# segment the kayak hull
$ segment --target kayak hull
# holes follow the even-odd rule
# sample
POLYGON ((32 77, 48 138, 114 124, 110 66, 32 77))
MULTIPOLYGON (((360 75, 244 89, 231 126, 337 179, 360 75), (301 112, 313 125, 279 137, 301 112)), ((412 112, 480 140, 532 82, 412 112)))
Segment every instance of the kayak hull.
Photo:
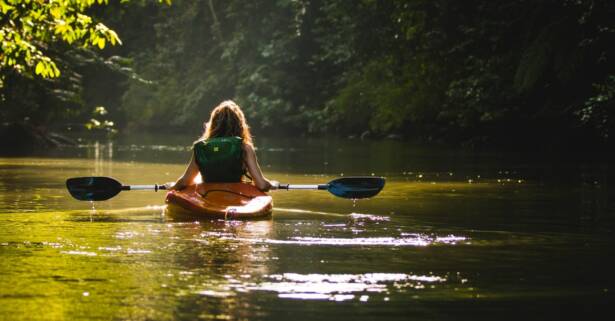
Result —
POLYGON ((166 214, 172 218, 181 219, 197 219, 201 218, 206 219, 251 219, 267 217, 271 215, 273 204, 272 197, 261 191, 253 185, 245 183, 205 183, 203 184, 191 185, 180 191, 169 191, 166 196, 167 209, 166 214))

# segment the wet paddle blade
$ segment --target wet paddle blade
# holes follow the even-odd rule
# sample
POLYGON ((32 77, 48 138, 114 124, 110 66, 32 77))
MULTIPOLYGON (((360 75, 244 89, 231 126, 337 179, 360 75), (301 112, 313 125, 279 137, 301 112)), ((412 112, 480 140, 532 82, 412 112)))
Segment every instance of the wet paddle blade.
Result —
POLYGON ((335 179, 328 184, 327 190, 336 196, 346 198, 355 199, 368 198, 377 195, 383 188, 385 184, 385 179, 382 177, 374 177, 368 176, 366 177, 347 177, 335 179))
POLYGON ((77 177, 75 178, 71 178, 66 181, 66 185, 69 192, 75 199, 83 201, 101 201, 109 199, 118 194, 122 189, 122 184, 114 179, 107 177, 77 177))

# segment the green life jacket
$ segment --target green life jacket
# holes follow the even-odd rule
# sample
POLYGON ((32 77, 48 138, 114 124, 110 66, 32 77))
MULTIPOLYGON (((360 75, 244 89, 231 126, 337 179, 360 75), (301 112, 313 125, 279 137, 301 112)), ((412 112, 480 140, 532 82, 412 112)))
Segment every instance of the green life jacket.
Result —
POLYGON ((240 182, 245 172, 243 164, 243 140, 239 137, 217 137, 199 141, 194 144, 194 154, 196 163, 203 178, 203 182, 240 182))

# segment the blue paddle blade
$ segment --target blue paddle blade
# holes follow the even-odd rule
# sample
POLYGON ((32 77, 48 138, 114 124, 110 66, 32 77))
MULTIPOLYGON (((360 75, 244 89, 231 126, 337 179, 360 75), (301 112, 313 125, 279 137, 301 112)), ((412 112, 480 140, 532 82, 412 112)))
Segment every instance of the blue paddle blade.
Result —
POLYGON ((383 188, 385 184, 385 179, 382 177, 375 177, 367 176, 365 177, 348 177, 335 179, 326 185, 328 191, 336 196, 346 198, 355 199, 368 198, 377 195, 383 188))
POLYGON ((118 194, 122 189, 122 184, 114 179, 107 177, 77 177, 75 178, 71 178, 66 181, 66 185, 69 192, 75 199, 83 201, 101 201, 109 199, 118 194))

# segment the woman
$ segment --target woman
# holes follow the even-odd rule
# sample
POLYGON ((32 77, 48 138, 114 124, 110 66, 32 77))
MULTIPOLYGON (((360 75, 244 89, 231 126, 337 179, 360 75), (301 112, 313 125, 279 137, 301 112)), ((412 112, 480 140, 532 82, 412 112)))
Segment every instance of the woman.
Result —
POLYGON ((257 188, 263 191, 267 191, 278 184, 274 181, 270 181, 264 177, 258 164, 253 145, 250 131, 241 108, 233 101, 227 100, 218 105, 212 112, 208 122, 204 124, 205 130, 203 136, 194 145, 191 160, 182 176, 174 183, 165 184, 167 189, 180 190, 194 183, 194 179, 200 171, 204 183, 223 182, 241 182, 244 175, 249 174, 257 188))

